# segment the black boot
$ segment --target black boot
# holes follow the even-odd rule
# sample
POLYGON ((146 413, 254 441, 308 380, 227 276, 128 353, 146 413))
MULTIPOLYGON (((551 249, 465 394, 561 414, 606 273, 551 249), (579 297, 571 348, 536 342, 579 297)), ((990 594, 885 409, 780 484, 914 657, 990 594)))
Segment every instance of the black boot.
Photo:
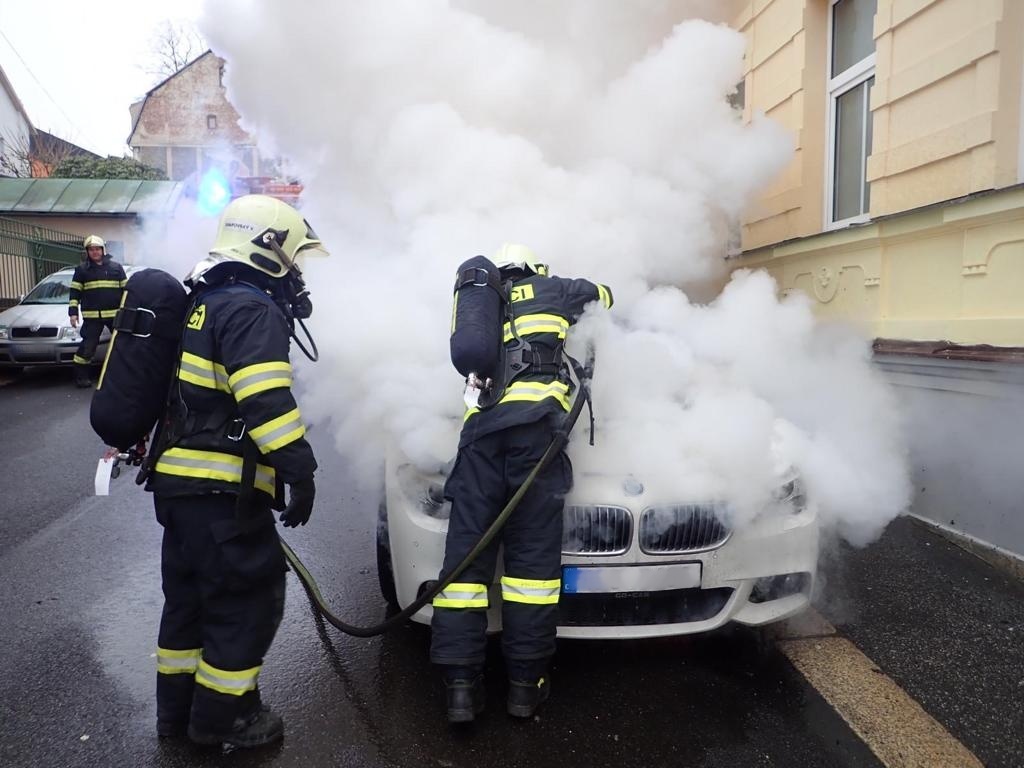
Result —
POLYGON ((188 738, 197 744, 212 746, 225 744, 242 748, 262 746, 280 740, 283 736, 283 720, 265 705, 261 706, 247 716, 236 718, 230 730, 218 733, 207 732, 199 729, 193 723, 188 726, 188 738))
POLYGON ((532 718, 539 706, 548 698, 550 691, 550 681, 547 676, 543 676, 533 681, 510 680, 507 701, 507 711, 509 715, 519 718, 532 718))
POLYGON ((447 720, 451 723, 468 723, 473 722, 476 716, 482 713, 485 707, 485 695, 482 675, 478 675, 473 679, 455 679, 446 681, 447 720))

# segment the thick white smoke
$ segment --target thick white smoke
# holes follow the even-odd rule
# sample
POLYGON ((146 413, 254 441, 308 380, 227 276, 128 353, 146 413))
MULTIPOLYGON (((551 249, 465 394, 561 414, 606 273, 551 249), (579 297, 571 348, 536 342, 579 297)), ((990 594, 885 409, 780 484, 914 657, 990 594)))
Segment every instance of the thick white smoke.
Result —
POLYGON ((492 0, 395 0, 385 3, 336 0, 257 8, 243 0, 208 2, 200 27, 216 52, 226 58, 228 95, 267 149, 288 155, 305 183, 303 210, 333 255, 306 267, 316 309, 312 325, 323 356, 319 364, 302 370, 306 419, 331 425, 343 454, 377 485, 385 441, 395 438, 416 462, 433 467, 453 456, 460 422, 462 381, 449 362, 447 347, 454 271, 470 255, 493 252, 502 241, 526 243, 559 274, 610 284, 617 300, 613 313, 589 312, 578 333, 595 341, 598 359, 595 393, 599 432, 595 449, 578 438, 571 451, 578 469, 601 467, 674 478, 680 494, 715 493, 732 501, 740 517, 752 515, 778 482, 779 452, 801 472, 826 513, 852 541, 867 541, 906 505, 908 494, 903 458, 887 393, 870 371, 868 346, 846 333, 817 327, 806 303, 796 298, 780 302, 766 274, 739 274, 712 305, 692 305, 684 292, 723 281, 728 225, 791 157, 791 139, 763 117, 744 126, 725 100, 742 75, 743 36, 706 20, 731 11, 729 3, 686 0, 519 2, 492 0))

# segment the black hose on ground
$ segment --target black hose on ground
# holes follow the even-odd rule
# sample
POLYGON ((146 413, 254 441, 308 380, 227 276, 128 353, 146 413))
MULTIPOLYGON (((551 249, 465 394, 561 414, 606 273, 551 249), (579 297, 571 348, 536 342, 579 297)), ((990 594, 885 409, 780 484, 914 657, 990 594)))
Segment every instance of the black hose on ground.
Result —
POLYGON ((577 396, 561 427, 538 462, 492 524, 474 547, 444 580, 440 580, 401 611, 379 624, 368 627, 359 627, 345 622, 333 613, 323 597, 315 580, 289 545, 281 538, 281 546, 288 562, 295 572, 308 595, 314 608, 327 622, 344 633, 358 637, 373 637, 403 624, 459 576, 492 541, 515 509, 538 475, 563 449, 584 405, 589 399, 589 380, 590 364, 585 377, 581 377, 580 386, 577 396))

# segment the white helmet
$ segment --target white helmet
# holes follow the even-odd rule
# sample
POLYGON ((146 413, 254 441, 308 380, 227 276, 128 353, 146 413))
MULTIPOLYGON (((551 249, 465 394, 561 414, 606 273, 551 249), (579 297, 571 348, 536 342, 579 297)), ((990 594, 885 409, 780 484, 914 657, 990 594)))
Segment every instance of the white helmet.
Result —
POLYGON ((105 248, 105 241, 97 235, 90 235, 85 238, 83 246, 84 250, 87 252, 90 247, 100 247, 103 251, 104 255, 106 253, 105 248))
POLYGON ((492 259, 501 272, 521 271, 525 274, 548 275, 549 271, 548 265, 538 260, 530 248, 524 245, 509 243, 504 243, 498 250, 492 259))
POLYGON ((185 281, 191 284, 200 279, 208 270, 220 264, 231 262, 243 264, 279 280, 292 272, 298 272, 294 261, 300 252, 315 249, 324 253, 321 242, 310 226, 295 208, 273 197, 261 195, 245 195, 231 202, 223 212, 214 244, 207 258, 198 263, 185 281))

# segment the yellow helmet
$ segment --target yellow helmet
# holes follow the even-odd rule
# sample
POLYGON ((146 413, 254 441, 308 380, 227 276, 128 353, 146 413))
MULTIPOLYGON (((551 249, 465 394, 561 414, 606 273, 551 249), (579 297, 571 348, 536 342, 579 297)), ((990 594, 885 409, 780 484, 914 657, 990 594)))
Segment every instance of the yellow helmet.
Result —
POLYGON ((501 271, 521 270, 524 274, 548 275, 549 271, 548 265, 538 260, 530 248, 522 244, 504 243, 498 250, 492 259, 501 271))
POLYGON ((207 259, 200 263, 189 278, 193 280, 215 265, 226 262, 237 262, 254 268, 274 278, 283 278, 295 269, 295 258, 301 251, 314 248, 322 249, 321 241, 299 212, 289 205, 275 198, 262 195, 245 195, 231 202, 223 211, 215 241, 207 259))
POLYGON ((105 252, 105 241, 100 237, 96 235, 90 235, 85 238, 83 247, 86 250, 91 247, 100 247, 105 252))

